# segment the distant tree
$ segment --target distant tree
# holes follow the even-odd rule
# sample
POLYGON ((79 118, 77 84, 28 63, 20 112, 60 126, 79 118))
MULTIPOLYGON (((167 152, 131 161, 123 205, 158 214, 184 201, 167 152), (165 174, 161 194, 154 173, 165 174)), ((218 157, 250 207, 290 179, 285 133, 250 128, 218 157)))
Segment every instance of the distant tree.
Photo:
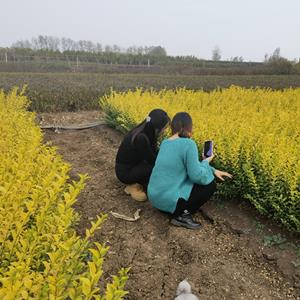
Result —
POLYGON ((40 50, 42 45, 41 44, 41 40, 42 42, 41 36, 37 37, 32 38, 32 45, 34 50, 40 50))
POLYGON ((136 53, 141 55, 145 53, 144 51, 144 47, 138 47, 137 51, 138 52, 136 53))
POLYGON ((237 56, 233 57, 231 57, 230 61, 234 62, 238 62, 239 61, 239 57, 237 56))
POLYGON ((144 54, 148 55, 150 50, 151 50, 151 47, 147 46, 145 46, 144 49, 144 54))
POLYGON ((110 45, 106 45, 105 48, 105 52, 108 53, 112 52, 112 47, 110 45))
POLYGON ((137 52, 137 47, 135 46, 131 46, 126 49, 126 53, 131 54, 137 54, 138 50, 137 52))
POLYGON ((86 52, 93 52, 94 46, 93 48, 93 43, 91 41, 85 40, 80 40, 79 42, 78 40, 79 51, 86 52))
POLYGON ((60 45, 60 39, 56 37, 48 36, 45 37, 46 41, 46 46, 47 46, 46 50, 55 51, 59 51, 60 45))
POLYGON ((60 45, 60 39, 56 37, 39 35, 37 38, 33 38, 31 44, 31 48, 37 50, 55 51, 59 51, 60 45))
POLYGON ((64 53, 64 51, 68 51, 72 50, 70 48, 69 39, 64 37, 61 39, 61 49, 64 53))
POLYGON ((85 51, 91 53, 96 52, 96 47, 92 41, 86 41, 85 46, 85 51))
POLYGON ((63 52, 66 51, 77 51, 78 49, 77 42, 76 42, 73 40, 69 38, 65 38, 63 37, 60 42, 61 48, 61 49, 63 52))
POLYGON ((19 48, 28 49, 32 49, 33 46, 32 45, 30 41, 28 40, 20 40, 12 44, 12 48, 19 48))
POLYGON ((243 62, 244 60, 245 59, 241 56, 234 56, 236 57, 231 57, 230 61, 235 62, 243 62))
POLYGON ((268 60, 269 58, 269 55, 266 53, 265 52, 264 59, 265 64, 268 60))
POLYGON ((99 43, 97 43, 96 46, 97 53, 101 53, 103 50, 102 45, 99 43))
POLYGON ((120 46, 117 45, 113 45, 112 49, 114 53, 118 53, 122 51, 121 50, 120 46))
POLYGON ((274 59, 279 59, 281 57, 280 52, 280 48, 279 47, 275 49, 271 57, 274 59))
POLYGON ((276 48, 271 56, 265 56, 265 63, 270 70, 271 73, 276 74, 289 74, 292 72, 293 68, 293 64, 289 60, 285 58, 280 55, 280 47, 276 48))
POLYGON ((219 47, 217 45, 212 51, 212 60, 215 61, 220 61, 221 59, 221 51, 219 47))
POLYGON ((166 52, 165 48, 164 48, 160 46, 152 46, 154 47, 150 47, 150 49, 148 53, 149 55, 154 56, 167 56, 167 52, 166 52))

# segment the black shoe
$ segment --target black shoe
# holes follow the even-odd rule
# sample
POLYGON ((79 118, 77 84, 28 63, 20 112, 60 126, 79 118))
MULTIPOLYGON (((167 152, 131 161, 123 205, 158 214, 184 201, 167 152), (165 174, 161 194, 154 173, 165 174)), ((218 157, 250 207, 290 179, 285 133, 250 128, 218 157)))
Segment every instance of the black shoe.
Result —
POLYGON ((191 214, 187 211, 185 210, 182 214, 171 220, 171 224, 178 226, 184 227, 190 229, 199 229, 202 227, 200 223, 194 221, 191 214))

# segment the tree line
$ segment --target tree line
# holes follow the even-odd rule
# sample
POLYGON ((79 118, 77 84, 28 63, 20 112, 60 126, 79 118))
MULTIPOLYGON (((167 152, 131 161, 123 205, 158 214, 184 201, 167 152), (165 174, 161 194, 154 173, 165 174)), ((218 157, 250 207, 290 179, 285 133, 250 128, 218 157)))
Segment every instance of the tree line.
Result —
POLYGON ((36 50, 43 50, 55 52, 76 52, 99 53, 104 53, 102 52, 111 53, 123 53, 140 55, 163 56, 168 56, 165 48, 161 46, 131 46, 127 48, 122 48, 117 45, 103 45, 99 42, 95 43, 89 40, 82 40, 76 41, 70 38, 60 38, 51 36, 43 35, 39 35, 38 37, 34 37, 30 40, 19 40, 12 44, 11 48, 18 48, 36 50))
MULTIPOLYGON (((156 66, 169 67, 168 73, 204 75, 215 75, 272 74, 296 74, 300 73, 300 62, 294 61, 290 61, 280 55, 280 48, 276 48, 272 54, 266 54, 263 62, 245 62, 242 56, 237 56, 233 57, 229 60, 222 60, 221 50, 217 45, 212 51, 212 60, 200 59, 194 56, 168 56, 165 48, 161 46, 133 46, 126 48, 122 48, 117 45, 104 45, 87 40, 83 40, 75 41, 69 38, 60 38, 44 35, 40 35, 29 40, 20 40, 14 43, 8 48, 0 48, 0 63, 4 62, 23 63, 31 62, 35 64, 34 70, 37 69, 36 64, 53 64, 50 70, 67 70, 71 69, 77 71, 97 71, 100 69, 92 66, 94 64, 140 66, 152 67, 156 66), (76 70, 71 66, 72 62, 77 68, 76 70), (89 63, 89 66, 82 66, 83 63, 89 63)), ((5 68, 2 64, 1 70, 12 70, 18 67, 5 68)), ((152 68, 152 72, 160 71, 152 68)))

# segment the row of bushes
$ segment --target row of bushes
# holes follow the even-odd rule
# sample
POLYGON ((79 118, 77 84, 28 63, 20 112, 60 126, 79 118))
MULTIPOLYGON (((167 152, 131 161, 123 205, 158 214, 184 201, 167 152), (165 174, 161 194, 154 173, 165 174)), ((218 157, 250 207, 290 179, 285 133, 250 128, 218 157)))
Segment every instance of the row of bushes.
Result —
POLYGON ((121 270, 118 276, 113 277, 113 281, 100 290, 99 280, 102 274, 103 259, 109 248, 103 244, 90 242, 93 234, 101 226, 107 215, 98 216, 96 220, 86 232, 85 237, 80 237, 76 234, 75 227, 79 217, 72 207, 78 195, 83 188, 87 176, 81 176, 79 181, 71 182, 68 175, 70 166, 63 161, 54 148, 42 144, 42 134, 38 126, 34 125, 34 114, 25 110, 29 105, 28 98, 14 90, 7 95, 0 90, 0 232, 0 299, 122 299, 125 294, 124 287, 127 277, 127 269, 121 270))
POLYGON ((136 89, 138 87, 142 87, 146 89, 154 89, 158 91, 164 89, 175 89, 179 87, 185 87, 188 89, 209 91, 218 87, 223 88, 229 87, 232 84, 245 87, 269 87, 275 89, 282 89, 286 87, 296 87, 300 86, 300 76, 240 76, 192 76, 162 75, 140 74, 109 74, 59 73, 55 74, 45 73, 0 73, 0 87, 8 91, 15 86, 23 87, 26 83, 27 87, 25 94, 31 101, 30 109, 35 111, 44 112, 87 110, 98 109, 98 101, 99 97, 110 93, 112 89, 119 92, 136 89))
POLYGON ((172 116, 179 111, 187 111, 192 115, 194 123, 193 137, 198 144, 201 154, 203 142, 210 139, 214 140, 216 153, 215 166, 226 170, 234 175, 233 181, 220 185, 219 194, 228 198, 242 198, 247 199, 263 214, 270 216, 293 230, 300 232, 300 162, 299 158, 300 140, 300 89, 288 89, 281 91, 275 91, 268 89, 246 89, 238 87, 232 87, 222 90, 217 89, 211 92, 197 91, 191 91, 184 89, 178 89, 174 91, 165 90, 160 92, 139 90, 122 93, 115 92, 101 99, 101 106, 107 115, 107 121, 116 128, 127 131, 138 123, 154 108, 163 108, 172 116))

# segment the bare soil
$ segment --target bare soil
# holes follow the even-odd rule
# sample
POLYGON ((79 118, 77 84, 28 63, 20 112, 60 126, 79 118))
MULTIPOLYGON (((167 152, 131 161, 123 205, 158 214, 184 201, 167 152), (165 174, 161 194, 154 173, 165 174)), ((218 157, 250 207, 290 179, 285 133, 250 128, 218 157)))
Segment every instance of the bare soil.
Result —
MULTIPOLYGON (((111 247, 105 262, 105 278, 109 280, 110 274, 115 274, 122 267, 131 267, 130 276, 126 286, 129 292, 127 299, 137 300, 146 299, 174 299, 176 288, 180 280, 187 279, 192 286, 194 293, 201 299, 300 299, 300 244, 299 237, 281 228, 269 220, 262 217, 248 204, 242 201, 226 201, 222 199, 215 199, 206 204, 196 217, 204 225, 200 231, 193 231, 169 225, 170 217, 151 207, 149 202, 137 203, 124 193, 124 185, 115 178, 114 167, 114 159, 123 135, 105 125, 90 129, 77 131, 45 131, 45 140, 58 147, 58 151, 72 166, 71 177, 76 178, 78 173, 88 173, 90 178, 75 207, 82 216, 77 230, 83 235, 91 220, 98 214, 103 212, 109 214, 109 218, 95 237, 96 241, 105 242, 111 247), (111 211, 132 216, 137 209, 141 209, 141 217, 136 223, 114 218, 110 213, 111 211)), ((79 124, 92 122, 102 117, 100 112, 85 112, 49 114, 40 114, 37 119, 44 124, 79 124)))

